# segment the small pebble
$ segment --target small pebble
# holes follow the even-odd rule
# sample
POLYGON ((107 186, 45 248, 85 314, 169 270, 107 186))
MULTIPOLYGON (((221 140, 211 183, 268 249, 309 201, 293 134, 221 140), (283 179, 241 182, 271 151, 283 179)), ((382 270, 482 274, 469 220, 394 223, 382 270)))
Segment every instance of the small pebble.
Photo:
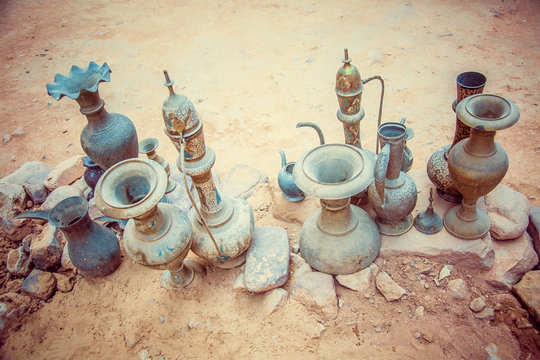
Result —
POLYGON ((414 335, 415 338, 418 339, 422 336, 420 332, 415 332, 414 335))
POLYGON ((11 140, 11 135, 9 134, 4 134, 3 137, 3 144, 5 144, 11 140))
POLYGON ((158 316, 158 320, 162 323, 164 323, 164 317, 162 316, 158 316))

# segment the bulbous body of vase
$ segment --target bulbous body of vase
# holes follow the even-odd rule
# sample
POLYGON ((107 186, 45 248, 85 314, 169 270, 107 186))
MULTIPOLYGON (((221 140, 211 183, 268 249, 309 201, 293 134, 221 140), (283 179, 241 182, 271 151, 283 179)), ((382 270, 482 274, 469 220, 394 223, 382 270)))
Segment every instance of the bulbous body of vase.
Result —
POLYGON ((354 273, 370 265, 378 255, 380 248, 380 235, 376 225, 363 209, 350 204, 350 196, 358 193, 365 189, 372 180, 374 161, 372 155, 366 150, 343 144, 327 144, 318 146, 308 151, 298 160, 293 172, 295 182, 302 191, 320 198, 321 208, 312 213, 304 223, 300 235, 299 244, 302 257, 316 270, 334 275, 354 273))
POLYGON ((101 81, 110 81, 110 69, 105 62, 100 68, 95 62, 90 62, 87 69, 82 69, 76 66, 72 67, 68 76, 56 75, 54 84, 47 84, 48 93, 57 100, 67 96, 77 101, 80 106, 80 112, 87 117, 88 123, 83 129, 80 137, 83 150, 89 157, 103 169, 108 169, 113 165, 125 159, 138 157, 138 142, 136 130, 131 120, 122 114, 108 113, 104 108, 105 103, 99 96, 98 88, 101 81))
POLYGON ((192 282, 196 269, 183 262, 189 250, 192 239, 192 226, 185 213, 173 205, 160 202, 165 192, 167 185, 167 179, 166 174, 162 166, 156 162, 146 159, 128 159, 116 164, 105 172, 96 186, 96 205, 105 215, 118 219, 129 219, 124 230, 124 246, 128 255, 136 262, 144 266, 155 269, 166 269, 162 278, 162 285, 167 288, 178 288, 187 286, 192 282))
POLYGON ((488 94, 472 95, 459 103, 456 109, 456 113, 460 120, 471 127, 471 134, 469 138, 461 141, 452 148, 448 157, 448 167, 453 183, 463 196, 462 204, 449 209, 443 219, 444 226, 453 235, 465 239, 474 239, 483 237, 489 231, 490 223, 486 213, 476 207, 477 199, 493 190, 502 180, 508 169, 508 156, 502 147, 494 141, 495 132, 509 127, 519 121, 519 111, 513 102, 506 98, 500 96, 488 94))
POLYGON ((282 192, 285 199, 292 202, 297 202, 302 200, 305 198, 305 194, 299 189, 295 182, 292 173, 296 162, 291 162, 287 163, 286 159, 285 154, 283 150, 279 150, 281 157, 281 163, 282 167, 278 174, 278 185, 282 192))
POLYGON ((380 232, 385 235, 396 236, 405 233, 412 227, 413 221, 411 213, 415 207, 417 199, 417 189, 413 179, 407 174, 401 170, 406 134, 406 127, 399 123, 388 122, 379 126, 378 133, 382 148, 375 165, 375 179, 368 189, 368 197, 371 205, 377 216, 375 220, 380 232))
MULTIPOLYGON (((456 114, 456 123, 454 137, 452 144, 446 145, 440 148, 434 152, 428 161, 426 169, 430 181, 436 186, 438 195, 445 200, 450 202, 459 203, 463 197, 453 183, 449 172, 447 158, 450 150, 460 141, 470 136, 470 127, 466 124, 462 122, 456 114)), ((456 80, 457 86, 457 99, 452 103, 452 107, 455 111, 457 104, 467 97, 476 94, 482 94, 486 82, 486 78, 483 74, 476 72, 465 72, 458 75, 456 80)))

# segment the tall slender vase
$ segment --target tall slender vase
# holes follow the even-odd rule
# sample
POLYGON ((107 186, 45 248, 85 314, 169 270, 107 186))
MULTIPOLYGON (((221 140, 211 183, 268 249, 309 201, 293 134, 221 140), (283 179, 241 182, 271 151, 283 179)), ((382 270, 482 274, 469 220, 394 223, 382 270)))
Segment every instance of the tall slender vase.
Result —
MULTIPOLYGON (((427 174, 432 183, 436 186, 438 195, 445 200, 450 202, 459 203, 463 197, 453 183, 448 170, 448 164, 447 160, 450 150, 460 141, 470 136, 470 127, 466 124, 462 122, 456 114, 456 124, 454 138, 452 144, 443 146, 433 153, 427 164, 427 174)), ((456 80, 457 86, 457 98, 452 104, 453 111, 456 111, 456 107, 461 101, 469 96, 482 93, 486 82, 486 78, 483 74, 476 72, 465 72, 458 75, 456 80)))
POLYGON ((457 116, 462 122, 471 127, 471 133, 469 138, 461 141, 454 146, 448 156, 448 167, 453 183, 463 196, 462 204, 449 209, 443 218, 444 226, 452 235, 465 239, 474 239, 483 237, 490 230, 490 221, 485 212, 477 208, 476 203, 479 197, 486 195, 498 185, 506 174, 508 167, 508 157, 501 145, 494 141, 496 131, 507 128, 515 124, 519 119, 519 111, 514 103, 505 97, 488 94, 479 94, 468 97, 458 104, 456 111, 457 116))
POLYGON ((100 97, 98 89, 100 83, 110 81, 110 68, 106 62, 100 67, 95 62, 90 62, 86 70, 73 65, 68 76, 56 74, 54 84, 46 84, 48 94, 56 100, 60 100, 64 96, 76 100, 80 106, 80 112, 87 117, 88 122, 81 134, 81 144, 84 151, 98 166, 105 170, 125 159, 138 157, 138 142, 136 130, 130 119, 123 115, 114 113, 108 113, 104 108, 105 103, 100 97))

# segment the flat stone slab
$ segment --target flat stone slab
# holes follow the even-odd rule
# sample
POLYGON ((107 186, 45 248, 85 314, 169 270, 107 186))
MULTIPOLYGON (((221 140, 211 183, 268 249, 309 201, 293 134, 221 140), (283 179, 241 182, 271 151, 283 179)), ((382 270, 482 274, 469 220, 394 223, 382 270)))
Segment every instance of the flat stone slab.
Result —
MULTIPOLYGON (((397 237, 381 235, 381 249, 378 257, 387 258, 392 258, 396 256, 421 256, 429 258, 441 263, 460 265, 474 269, 487 270, 493 266, 495 254, 489 233, 483 238, 475 240, 465 240, 457 238, 448 233, 445 228, 436 234, 431 235, 423 234, 413 227, 406 233, 397 237)), ((412 170, 408 173, 413 177, 419 191, 417 204, 415 209, 412 213, 413 217, 426 209, 429 203, 429 190, 434 186, 429 180, 424 169, 420 170, 412 170)), ((448 209, 456 205, 440 198, 434 190, 433 208, 442 218, 448 209)))
POLYGON ((272 226, 265 226, 261 227, 256 227, 255 230, 253 242, 246 255, 245 280, 245 284, 248 291, 253 292, 264 292, 281 286, 287 281, 289 269, 289 247, 288 238, 286 230, 280 227, 272 226))
POLYGON ((526 273, 534 267, 538 262, 538 256, 534 250, 530 236, 525 232, 522 236, 517 239, 511 240, 503 240, 501 241, 493 240, 493 244, 495 252, 495 261, 492 269, 480 275, 487 283, 495 288, 509 291, 522 277, 526 273))
POLYGON ((540 270, 535 271, 531 271, 525 274, 519 283, 518 283, 513 287, 513 291, 526 306, 531 314, 536 318, 537 322, 540 321, 540 270))
POLYGON ((391 302, 400 299, 407 291, 403 288, 392 279, 388 273, 382 271, 377 274, 376 279, 376 286, 377 288, 385 298, 387 301, 391 302))

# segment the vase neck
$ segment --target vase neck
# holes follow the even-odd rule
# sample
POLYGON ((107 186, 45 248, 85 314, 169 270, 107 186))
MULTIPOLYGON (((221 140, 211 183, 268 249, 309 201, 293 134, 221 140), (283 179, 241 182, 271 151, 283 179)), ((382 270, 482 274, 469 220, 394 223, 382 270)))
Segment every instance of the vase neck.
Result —
POLYGON ((76 99, 80 106, 80 112, 87 117, 89 127, 97 130, 108 125, 108 112, 104 109, 105 102, 101 99, 98 91, 92 92, 85 90, 81 90, 80 96, 76 99))
POLYGON ((469 139, 464 145, 464 150, 468 153, 474 156, 481 157, 488 157, 493 155, 496 151, 496 146, 494 141, 494 137, 497 131, 488 131, 478 130, 473 128, 469 139))
POLYGON ((158 206, 156 206, 146 213, 134 218, 135 227, 139 233, 146 234, 158 233, 162 231, 167 222, 164 213, 160 210, 158 206))
POLYGON ((68 225, 64 227, 58 227, 61 231, 65 233, 67 238, 71 240, 79 238, 88 238, 92 229, 93 222, 90 218, 87 211, 86 214, 79 219, 74 219, 73 223, 72 225, 68 225))
POLYGON ((452 144, 448 151, 456 144, 462 140, 469 137, 470 136, 471 128, 456 117, 456 125, 454 137, 452 144))
POLYGON ((356 227, 357 220, 351 210, 350 202, 350 198, 343 198, 345 199, 332 200, 322 199, 320 200, 321 206, 321 212, 317 222, 319 228, 323 231, 330 234, 334 234, 334 235, 347 233, 356 227))

